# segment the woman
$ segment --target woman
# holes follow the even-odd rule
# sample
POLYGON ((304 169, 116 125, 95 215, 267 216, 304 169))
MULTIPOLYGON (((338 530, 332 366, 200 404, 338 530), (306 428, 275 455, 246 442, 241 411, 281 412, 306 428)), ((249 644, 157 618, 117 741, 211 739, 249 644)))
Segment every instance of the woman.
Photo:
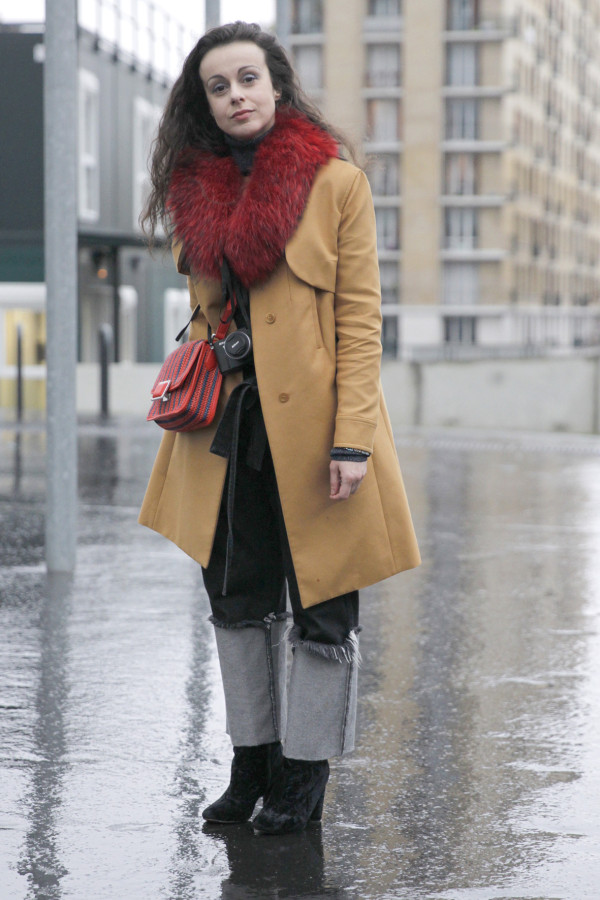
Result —
POLYGON ((192 308, 199 307, 190 331, 191 340, 215 331, 227 299, 236 298, 233 327, 251 332, 252 349, 239 371, 226 374, 215 424, 196 432, 164 435, 139 520, 170 539, 201 564, 211 606, 234 756, 228 790, 202 814, 211 823, 248 821, 260 796, 264 807, 252 822, 256 831, 271 834, 299 830, 321 817, 330 758, 353 750, 358 656, 358 589, 419 564, 419 556, 380 386, 380 299, 373 204, 364 172, 341 159, 335 134, 301 92, 286 56, 274 37, 254 25, 238 22, 208 31, 188 56, 162 119, 152 161, 152 192, 142 220, 152 235, 160 219, 171 234, 178 271, 187 274, 192 308), (289 689, 286 693, 286 582, 294 618, 289 637, 293 652, 289 689))

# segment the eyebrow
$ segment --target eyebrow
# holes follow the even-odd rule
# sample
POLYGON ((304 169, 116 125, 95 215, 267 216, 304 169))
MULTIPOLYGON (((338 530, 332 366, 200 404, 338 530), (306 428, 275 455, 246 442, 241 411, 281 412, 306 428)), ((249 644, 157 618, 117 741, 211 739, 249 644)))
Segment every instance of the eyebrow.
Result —
MULTIPOLYGON (((250 64, 246 64, 238 69, 238 75, 246 69, 256 69, 260 71, 261 69, 260 65, 250 64)), ((212 80, 217 79, 222 79, 227 80, 225 76, 218 74, 214 74, 216 75, 210 76, 207 80, 207 84, 211 82, 212 80)))

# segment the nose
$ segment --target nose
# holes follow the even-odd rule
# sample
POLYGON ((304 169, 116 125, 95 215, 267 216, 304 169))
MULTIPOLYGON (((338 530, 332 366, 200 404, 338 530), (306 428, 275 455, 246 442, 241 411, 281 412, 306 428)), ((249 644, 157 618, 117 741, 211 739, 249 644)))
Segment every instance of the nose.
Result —
POLYGON ((243 88, 241 84, 233 83, 231 86, 230 97, 232 103, 237 103, 243 101, 244 97, 244 93, 243 88))

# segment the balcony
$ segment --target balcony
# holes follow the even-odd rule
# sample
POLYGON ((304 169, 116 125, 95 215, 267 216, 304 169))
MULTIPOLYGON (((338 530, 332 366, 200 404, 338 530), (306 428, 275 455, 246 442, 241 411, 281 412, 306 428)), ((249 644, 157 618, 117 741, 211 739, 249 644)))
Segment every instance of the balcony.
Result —
POLYGON ((508 93, 508 89, 502 86, 469 84, 459 85, 452 85, 448 84, 443 86, 441 92, 443 98, 450 98, 498 99, 508 93))
POLYGON ((502 249, 487 248, 469 247, 464 245, 459 247, 449 247, 445 248, 440 251, 440 259, 444 262, 501 262, 506 256, 506 251, 502 249))
POLYGON ((368 70, 366 76, 366 88, 395 88, 401 86, 401 73, 399 69, 388 70, 368 70))
POLYGON ((505 195, 495 194, 488 194, 466 193, 462 194, 456 193, 445 194, 440 197, 440 205, 443 207, 460 207, 491 208, 503 206, 507 199, 505 195))
POLYGON ((388 36, 395 34, 400 34, 403 30, 403 18, 401 15, 391 16, 379 16, 367 15, 363 21, 363 31, 370 36, 374 32, 384 34, 388 36))
POLYGON ((441 145, 441 149, 446 152, 494 153, 504 151, 507 146, 506 142, 502 141, 473 138, 466 137, 464 138, 446 138, 441 145))
POLYGON ((456 41, 465 42, 478 42, 501 41, 509 37, 515 37, 518 32, 516 19, 512 17, 497 16, 493 17, 481 18, 471 27, 457 28, 449 24, 447 29, 443 34, 443 39, 448 42, 456 41))

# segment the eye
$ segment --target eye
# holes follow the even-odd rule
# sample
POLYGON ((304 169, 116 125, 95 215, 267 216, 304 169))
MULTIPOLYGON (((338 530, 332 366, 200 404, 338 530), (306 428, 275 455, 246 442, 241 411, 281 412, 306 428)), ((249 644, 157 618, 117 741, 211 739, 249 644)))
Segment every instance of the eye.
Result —
POLYGON ((214 94, 221 94, 227 89, 227 85, 224 83, 215 83, 211 88, 211 93, 214 94))
POLYGON ((243 77, 243 83, 247 84, 257 80, 257 75, 253 73, 246 73, 243 77))

